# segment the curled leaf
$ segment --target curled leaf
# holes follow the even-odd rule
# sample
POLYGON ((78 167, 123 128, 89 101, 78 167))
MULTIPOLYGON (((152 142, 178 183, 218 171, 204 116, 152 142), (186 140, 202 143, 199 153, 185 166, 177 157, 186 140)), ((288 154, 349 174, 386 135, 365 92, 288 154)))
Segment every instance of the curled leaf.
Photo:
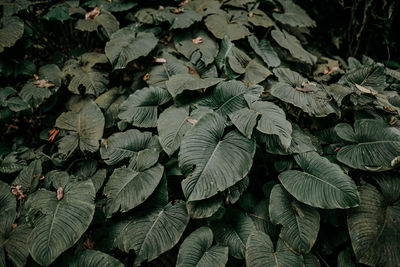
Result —
POLYGON ((203 39, 200 35, 199 37, 193 38, 192 41, 195 45, 196 44, 203 43, 203 39))
POLYGON ((88 20, 96 18, 100 13, 100 11, 99 7, 96 6, 93 10, 86 13, 85 16, 85 20, 88 20))
POLYGON ((63 197, 63 188, 61 187, 60 186, 57 190, 57 200, 60 201, 63 197))

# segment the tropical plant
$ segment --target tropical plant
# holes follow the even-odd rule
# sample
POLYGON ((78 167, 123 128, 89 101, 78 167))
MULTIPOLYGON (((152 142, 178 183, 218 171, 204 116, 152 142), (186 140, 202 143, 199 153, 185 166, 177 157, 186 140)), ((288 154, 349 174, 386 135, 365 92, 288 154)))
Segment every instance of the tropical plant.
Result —
POLYGON ((2 124, 0 136, 0 266, 200 266, 400 266, 400 72, 394 60, 383 64, 363 55, 361 61, 353 57, 344 59, 314 44, 312 39, 319 24, 293 0, 233 0, 137 1, 119 0, 61 1, 5 0, 0 3, 2 15, 0 22, 0 120, 2 124))

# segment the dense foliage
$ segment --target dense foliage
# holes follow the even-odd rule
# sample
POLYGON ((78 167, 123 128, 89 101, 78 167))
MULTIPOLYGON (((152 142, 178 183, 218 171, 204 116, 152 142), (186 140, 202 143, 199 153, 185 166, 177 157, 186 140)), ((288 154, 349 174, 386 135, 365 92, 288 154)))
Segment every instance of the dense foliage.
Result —
MULTIPOLYGON (((343 58, 343 55, 370 51, 364 43, 372 21, 362 21, 358 7, 369 14, 378 1, 356 1, 351 19, 361 18, 361 24, 352 20, 350 29, 361 34, 354 39, 341 39, 350 48, 333 55, 335 39, 317 44, 312 34, 327 28, 315 21, 320 7, 316 3, 309 14, 292 0, 191 0, 187 1, 72 0, 59 2, 19 0, 3 0, 1 4, 0 39, 0 132, 0 266, 246 266, 400 266, 400 77, 399 64, 392 58, 382 64, 367 56, 343 58)), ((377 12, 386 23, 385 29, 392 29, 394 3, 386 2, 377 12)), ((334 28, 330 30, 327 34, 340 38, 334 28)), ((374 36, 386 38, 387 31, 374 36)), ((304 1, 309 7, 313 1, 304 1)))

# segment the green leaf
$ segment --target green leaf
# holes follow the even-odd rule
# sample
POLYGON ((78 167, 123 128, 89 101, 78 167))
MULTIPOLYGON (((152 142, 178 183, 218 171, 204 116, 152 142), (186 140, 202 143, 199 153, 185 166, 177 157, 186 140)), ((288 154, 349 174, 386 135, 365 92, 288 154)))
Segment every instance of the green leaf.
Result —
POLYGON ((16 228, 12 229, 11 224, 8 227, 5 238, 3 236, 0 229, 0 264, 4 264, 1 266, 6 266, 3 257, 2 259, 2 254, 5 255, 3 248, 4 248, 6 253, 8 257, 15 266, 20 267, 25 266, 29 253, 27 245, 27 238, 31 231, 31 228, 27 224, 19 225, 16 228))
POLYGON ((105 32, 105 34, 109 39, 115 31, 116 32, 119 28, 119 22, 115 17, 114 15, 109 12, 105 10, 100 10, 100 11, 99 15, 98 15, 93 18, 84 19, 80 19, 76 22, 75 29, 77 29, 81 31, 89 31, 87 32, 97 31, 100 26, 104 28, 105 32))
POLYGON ((248 64, 245 69, 244 80, 245 83, 249 85, 257 84, 265 80, 268 76, 272 75, 272 71, 271 73, 264 65, 261 61, 256 58, 251 60, 248 64))
POLYGON ((97 96, 103 92, 107 90, 108 78, 108 73, 100 71, 93 67, 97 64, 104 64, 108 62, 106 56, 103 54, 93 52, 89 53, 85 53, 77 59, 71 59, 67 61, 64 65, 63 71, 66 76, 70 76, 71 79, 68 85, 68 89, 75 94, 80 94, 83 89, 84 94, 89 94, 97 96))
POLYGON ((0 53, 4 51, 4 48, 8 47, 12 47, 22 36, 24 32, 24 23, 22 20, 15 16, 3 16, 0 22, 1 27, 0 30, 0 53))
POLYGON ((42 17, 45 19, 50 21, 53 20, 57 20, 63 23, 64 21, 69 20, 74 18, 70 16, 69 11, 69 6, 67 5, 55 5, 50 8, 50 10, 42 17))
POLYGON ((249 140, 237 131, 231 131, 224 135, 225 121, 220 115, 213 113, 208 113, 201 118, 192 129, 187 132, 182 142, 179 157, 179 165, 186 175, 186 179, 182 181, 182 188, 186 198, 190 201, 205 199, 217 194, 218 191, 223 191, 245 177, 251 168, 252 160, 255 150, 255 144, 253 140, 249 140))
POLYGON ((218 221, 211 225, 215 238, 218 243, 229 247, 229 254, 234 257, 238 259, 244 259, 246 251, 246 243, 248 238, 251 233, 255 231, 255 226, 251 218, 246 214, 237 210, 230 210, 230 213, 228 215, 227 220, 229 224, 218 221))
POLYGON ((247 12, 243 11, 236 13, 232 11, 226 12, 219 10, 218 14, 212 14, 206 17, 205 24, 209 31, 218 39, 222 39, 226 36, 232 41, 239 40, 251 34, 244 24, 247 23, 247 12))
POLYGON ((248 13, 248 21, 255 26, 259 26, 261 27, 268 28, 274 26, 275 26, 275 24, 272 19, 268 17, 266 13, 259 9, 255 9, 248 13))
POLYGON ((359 205, 360 201, 356 185, 352 179, 344 173, 342 169, 337 165, 332 163, 327 159, 318 155, 315 151, 299 154, 294 156, 297 163, 304 171, 290 170, 284 172, 279 175, 279 179, 287 191, 299 201, 314 207, 322 208, 326 209, 345 208, 355 207, 359 205))
POLYGON ((370 171, 385 171, 393 168, 391 162, 396 156, 400 155, 400 130, 394 127, 391 127, 384 122, 379 120, 364 119, 355 121, 354 126, 354 130, 350 125, 343 123, 338 124, 335 128, 336 133, 344 140, 351 143, 342 147, 337 154, 337 159, 341 162, 353 168, 370 171))
POLYGON ((260 41, 258 40, 256 36, 252 35, 248 37, 248 41, 250 45, 256 54, 261 57, 262 60, 270 67, 275 67, 279 66, 281 62, 277 54, 271 45, 268 39, 264 38, 260 41))
POLYGON ((224 246, 216 245, 212 246, 213 240, 213 234, 211 229, 207 227, 200 227, 189 235, 184 241, 180 247, 177 260, 176 267, 187 267, 191 266, 195 267, 207 267, 211 266, 220 267, 224 267, 228 260, 228 247, 224 246))
POLYGON ((68 132, 68 134, 60 140, 59 147, 60 152, 68 155, 74 151, 79 144, 79 146, 81 151, 96 152, 99 147, 99 140, 102 138, 104 126, 104 117, 100 109, 93 101, 89 100, 81 107, 79 111, 71 111, 62 113, 56 120, 55 126, 68 132))
POLYGON ((295 254, 287 247, 281 239, 278 240, 276 250, 269 236, 263 232, 255 231, 249 237, 246 244, 246 267, 278 266, 287 267, 289 266, 294 267, 299 267, 303 266, 303 257, 295 254))
POLYGON ((118 244, 123 245, 122 249, 127 252, 132 249, 135 251, 136 255, 135 262, 134 261, 135 266, 139 266, 145 260, 151 261, 177 244, 189 221, 189 218, 185 204, 183 201, 175 201, 168 203, 165 207, 159 208, 154 208, 148 211, 144 214, 139 214, 126 224, 121 232, 122 241, 118 244))
POLYGON ((201 219, 208 218, 214 215, 223 205, 223 201, 221 195, 215 195, 209 198, 197 201, 193 201, 187 202, 187 206, 190 217, 196 219, 201 219))
POLYGON ((153 192, 159 183, 162 177, 164 169, 162 165, 159 164, 149 169, 142 171, 135 171, 126 167, 115 169, 104 189, 104 193, 107 197, 107 201, 105 209, 105 213, 107 217, 111 217, 113 213, 117 212, 119 210, 122 212, 126 212, 134 208, 145 201, 153 192))
POLYGON ((174 7, 165 7, 167 8, 160 9, 155 12, 153 16, 156 21, 161 22, 168 22, 170 25, 170 30, 177 29, 185 29, 189 27, 196 22, 197 22, 201 21, 202 17, 201 15, 196 12, 192 10, 183 8, 181 12, 179 11, 174 13, 174 7))
POLYGON ((1 217, 6 216, 13 217, 12 220, 13 221, 16 215, 16 205, 17 205, 15 196, 11 193, 11 189, 9 185, 1 181, 0 182, 0 213, 1 217))
POLYGON ((260 115, 256 112, 247 108, 243 108, 229 114, 229 117, 232 122, 240 132, 248 138, 250 139, 252 136, 253 130, 257 123, 257 119, 260 115))
POLYGON ((284 13, 273 13, 273 17, 281 23, 289 25, 293 27, 315 27, 316 25, 315 21, 310 18, 307 14, 301 7, 297 5, 291 0, 278 0, 278 1, 281 5, 283 8, 284 13))
POLYGON ((161 145, 163 149, 168 155, 172 155, 180 146, 184 136, 186 133, 203 115, 212 111, 208 109, 204 108, 200 108, 193 111, 189 116, 189 111, 187 107, 179 107, 171 106, 162 112, 159 117, 157 124, 157 128, 159 136, 159 140, 161 145))
POLYGON ((398 232, 400 228, 400 201, 399 199, 400 185, 398 177, 394 176, 385 176, 377 180, 380 188, 381 192, 375 187, 370 184, 361 185, 360 189, 361 203, 359 207, 349 210, 347 219, 350 238, 357 261, 370 266, 398 266, 400 263, 400 244, 398 241, 398 232))
POLYGON ((190 60, 194 65, 199 58, 206 66, 213 62, 218 53, 218 43, 214 39, 209 36, 207 32, 200 30, 194 30, 193 32, 187 31, 181 33, 174 37, 174 45, 178 52, 185 56, 189 60, 190 60), (197 43, 194 40, 197 38, 201 38, 201 42, 197 43))
POLYGON ((378 92, 382 92, 387 86, 385 79, 385 67, 381 64, 373 64, 375 65, 362 66, 347 73, 343 75, 340 79, 338 83, 341 84, 347 85, 355 89, 357 89, 356 85, 361 86, 367 89, 373 88, 372 89, 378 92))
POLYGON ((157 120, 158 114, 157 110, 159 106, 168 102, 171 98, 169 93, 164 89, 157 87, 148 87, 136 91, 127 98, 119 107, 120 111, 118 117, 122 120, 128 122, 134 126, 148 128, 157 126, 157 120))
POLYGON ((154 48, 157 44, 158 40, 152 32, 137 31, 136 26, 137 25, 131 24, 117 31, 111 36, 110 41, 106 43, 105 52, 106 56, 110 61, 114 69, 122 69, 126 67, 128 63, 138 58, 143 56, 147 56, 154 48))
POLYGON ((56 192, 41 189, 30 196, 26 205, 29 207, 29 213, 31 217, 39 214, 43 214, 39 219, 35 221, 34 228, 28 238, 28 245, 30 253, 33 259, 40 264, 46 266, 50 265, 58 256, 77 242, 81 236, 87 229, 90 224, 94 214, 95 205, 94 202, 95 193, 93 183, 89 180, 81 182, 68 183, 63 190, 63 198, 58 201, 56 192))
POLYGON ((63 77, 63 74, 56 64, 49 64, 48 65, 42 66, 39 70, 38 80, 32 79, 27 82, 23 87, 19 94, 23 101, 30 104, 32 107, 36 108, 43 103, 45 99, 49 98, 61 85, 61 81, 63 77))
POLYGON ((294 36, 285 31, 286 30, 281 31, 277 29, 271 31, 271 35, 274 40, 282 47, 288 50, 293 57, 303 62, 313 65, 317 62, 317 57, 305 50, 302 46, 299 40, 294 36))
POLYGON ((333 113, 337 113, 337 108, 332 103, 331 98, 324 89, 317 85, 309 82, 298 73, 286 68, 275 68, 273 71, 275 75, 279 78, 279 82, 274 84, 271 89, 271 94, 283 101, 291 104, 302 109, 305 112, 312 116, 323 117, 333 113))
POLYGON ((17 157, 17 153, 14 152, 13 154, 13 152, 9 154, 2 160, 0 160, 0 172, 5 173, 13 173, 18 171, 24 168, 25 165, 26 167, 26 163, 25 161, 18 158, 17 157))
POLYGON ((157 136, 152 135, 150 132, 141 132, 135 129, 132 129, 125 132, 119 132, 115 133, 108 138, 106 143, 107 145, 103 142, 100 151, 101 156, 105 163, 109 165, 113 165, 121 161, 126 158, 131 158, 138 152, 147 148, 154 148, 158 150, 160 147, 157 136))
POLYGON ((251 86, 247 88, 242 82, 234 80, 229 80, 231 81, 222 82, 218 84, 210 94, 199 100, 198 104, 215 110, 221 115, 226 116, 240 109, 248 107, 248 105, 245 96, 247 94, 259 97, 264 87, 257 85, 251 86))
POLYGON ((21 190, 27 192, 32 192, 36 191, 37 185, 38 187, 40 176, 41 178, 42 170, 42 164, 41 160, 35 160, 28 164, 30 165, 25 167, 22 170, 13 182, 12 184, 18 186, 16 185, 21 185, 21 190))
POLYGON ((197 76, 189 74, 177 74, 172 76, 171 76, 169 80, 166 83, 167 88, 170 94, 174 97, 181 93, 185 90, 191 90, 191 91, 195 90, 204 89, 215 85, 224 80, 223 78, 201 78, 197 76))
POLYGON ((299 254, 309 253, 311 249, 316 241, 320 226, 320 218, 318 210, 302 203, 291 197, 287 191, 280 185, 275 185, 272 190, 270 198, 269 211, 271 220, 273 223, 283 225, 280 233, 280 237, 290 249, 299 254))
POLYGON ((73 267, 79 267, 83 266, 88 267, 124 267, 124 265, 120 261, 109 255, 100 251, 92 250, 85 250, 87 249, 80 251, 73 256, 68 263, 68 266, 73 267))
POLYGON ((138 5, 138 3, 136 2, 132 2, 128 0, 114 0, 110 1, 106 0, 90 0, 86 2, 83 4, 89 7, 94 8, 97 6, 102 10, 106 10, 110 12, 119 12, 126 11, 138 5))

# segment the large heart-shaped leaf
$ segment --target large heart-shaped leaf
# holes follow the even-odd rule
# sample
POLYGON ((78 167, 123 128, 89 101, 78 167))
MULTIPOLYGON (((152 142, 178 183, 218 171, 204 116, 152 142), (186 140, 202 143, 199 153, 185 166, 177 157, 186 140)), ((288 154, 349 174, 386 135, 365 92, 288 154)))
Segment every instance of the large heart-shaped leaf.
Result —
POLYGON ((360 187, 361 205, 356 208, 348 211, 348 223, 349 233, 355 255, 359 263, 365 264, 371 266, 396 266, 400 265, 400 245, 398 241, 400 235, 399 231, 400 227, 400 184, 399 177, 391 175, 378 177, 377 179, 381 192, 371 184, 366 184, 360 187))
MULTIPOLYGON (((257 101, 252 103, 251 102, 250 111, 260 117, 257 126, 257 130, 265 134, 277 136, 279 139, 283 147, 286 149, 290 146, 292 138, 291 135, 292 131, 292 127, 290 123, 286 119, 284 111, 272 102, 262 101, 257 101)), ((233 123, 242 133, 246 134, 246 131, 248 131, 248 138, 251 134, 251 131, 247 130, 249 128, 247 124, 253 120, 254 116, 252 116, 245 111, 240 110, 229 115, 233 123)))
POLYGON ((113 165, 121 161, 126 158, 131 158, 138 152, 147 148, 154 148, 160 151, 160 147, 157 136, 152 135, 150 132, 141 132, 135 129, 132 129, 125 132, 121 132, 115 133, 108 138, 106 142, 101 147, 100 152, 101 156, 105 163, 109 165, 113 165))
POLYGON ((211 229, 207 227, 200 227, 186 238, 180 247, 178 254, 177 262, 176 267, 187 267, 191 266, 195 267, 207 267, 212 266, 221 267, 225 266, 228 260, 228 247, 219 245, 212 246, 213 240, 213 234, 211 229))
POLYGON ((3 16, 0 22, 1 27, 0 30, 0 53, 4 51, 4 48, 8 47, 12 47, 16 42, 17 40, 21 38, 24 32, 24 22, 20 19, 18 17, 12 16, 3 16))
POLYGON ((352 87, 359 90, 365 87, 367 91, 371 88, 377 92, 382 92, 387 86, 385 79, 385 67, 381 64, 373 64, 375 65, 362 66, 349 72, 342 76, 340 80, 339 79, 339 84, 344 84, 352 87))
POLYGON ((226 218, 228 223, 225 223, 221 221, 217 221, 211 225, 216 241, 221 244, 225 245, 229 247, 229 254, 234 257, 238 259, 244 259, 246 251, 246 243, 250 234, 255 230, 255 226, 251 218, 246 214, 237 210, 230 210, 226 218))
POLYGON ((200 108, 193 111, 189 116, 189 111, 188 107, 178 107, 172 106, 167 109, 161 113, 157 123, 157 128, 159 135, 159 140, 161 145, 163 149, 168 155, 172 155, 180 146, 184 136, 189 129, 205 114, 213 111, 205 108, 200 108))
POLYGON ((71 79, 68 85, 68 89, 75 94, 80 94, 83 86, 84 93, 93 95, 97 96, 106 90, 107 90, 108 78, 108 73, 103 72, 96 69, 93 67, 97 64, 103 64, 108 62, 106 55, 98 53, 92 52, 90 53, 86 53, 81 56, 77 59, 71 59, 67 61, 64 65, 63 71, 66 76, 70 76, 71 79))
POLYGON ((67 184, 63 189, 63 194, 62 199, 58 200, 57 193, 42 189, 31 195, 27 204, 29 208, 29 216, 33 217, 39 214, 43 215, 39 219, 35 220, 34 227, 28 238, 28 243, 30 254, 35 261, 42 265, 47 266, 53 262, 58 256, 77 242, 81 236, 87 229, 90 224, 94 214, 95 204, 94 205, 95 189, 90 179, 82 182, 72 182, 67 184))
POLYGON ((120 111, 118 115, 119 118, 130 123, 135 126, 148 128, 157 126, 157 120, 158 114, 157 110, 160 105, 164 104, 169 101, 171 97, 167 90, 157 87, 148 87, 136 91, 127 98, 120 106, 120 111))
POLYGON ((246 102, 245 95, 247 94, 258 97, 262 91, 264 87, 257 85, 246 87, 242 82, 234 80, 219 83, 211 93, 203 98, 199 100, 198 104, 215 110, 222 115, 226 116, 240 109, 248 107, 247 100, 246 102))
POLYGON ((56 120, 56 127, 66 130, 68 134, 60 140, 59 147, 60 152, 67 155, 71 153, 79 146, 81 151, 96 152, 99 147, 99 142, 102 137, 105 123, 103 114, 97 105, 93 101, 89 100, 83 104, 79 111, 71 111, 62 113, 56 120))
POLYGON ((189 60, 194 64, 200 59, 206 66, 213 62, 218 53, 218 43, 208 35, 205 31, 200 30, 196 30, 192 32, 188 31, 183 32, 179 35, 175 36, 174 41, 175 48, 189 60))
POLYGON ((271 94, 283 101, 294 105, 300 108, 305 112, 312 116, 323 117, 333 113, 337 113, 337 110, 333 103, 331 98, 324 89, 313 83, 309 82, 298 73, 286 68, 277 68, 272 71, 279 78, 279 82, 273 85, 271 89, 271 94))
POLYGON ((295 254, 287 247, 281 239, 278 240, 276 248, 275 249, 270 237, 266 233, 259 231, 254 231, 249 237, 246 244, 246 267, 258 267, 271 266, 284 267, 288 266, 295 267, 299 267, 303 266, 303 257, 295 254))
POLYGON ((27 192, 32 192, 36 191, 37 185, 38 187, 40 176, 41 178, 42 170, 42 164, 41 160, 35 160, 28 164, 30 165, 25 167, 22 170, 13 182, 12 184, 21 186, 21 190, 27 192))
POLYGON ((223 191, 245 177, 250 169, 252 164, 252 160, 255 150, 255 145, 254 141, 248 139, 237 131, 230 131, 224 135, 225 122, 224 118, 215 113, 208 113, 201 118, 192 129, 187 132, 182 142, 179 157, 179 165, 186 175, 186 179, 182 181, 182 188, 186 198, 190 201, 205 199, 217 194, 218 191, 223 191))
POLYGON ((105 52, 106 56, 110 61, 114 69, 121 69, 125 68, 128 63, 140 57, 148 55, 154 48, 157 44, 158 40, 152 32, 137 31, 136 25, 132 24, 117 31, 111 36, 110 41, 106 43, 105 52))
POLYGON ((261 57, 264 62, 270 67, 275 67, 279 66, 281 62, 277 54, 271 45, 268 39, 264 38, 260 41, 258 40, 256 36, 252 35, 248 37, 248 41, 250 45, 256 54, 261 57))
POLYGON ((189 90, 193 91, 194 90, 205 89, 209 87, 213 86, 224 80, 223 78, 201 78, 195 75, 187 74, 178 74, 171 76, 169 80, 166 83, 167 88, 171 95, 174 97, 181 93, 185 90, 189 90))
POLYGON ((226 36, 232 41, 239 40, 251 34, 245 25, 247 22, 247 13, 243 11, 233 12, 235 11, 231 10, 227 13, 219 9, 218 14, 212 14, 208 16, 205 20, 205 24, 209 31, 218 39, 222 39, 226 36))
POLYGON ((75 29, 77 29, 81 31, 89 31, 87 32, 97 31, 100 26, 104 28, 106 36, 109 38, 115 32, 119 29, 119 22, 115 17, 114 15, 109 12, 105 10, 100 10, 100 13, 96 16, 92 18, 93 17, 89 17, 86 19, 80 19, 76 22, 75 29))
POLYGON ((42 66, 39 70, 39 74, 37 79, 31 79, 24 85, 19 94, 23 100, 27 103, 29 103, 32 107, 36 108, 52 95, 52 93, 58 90, 61 85, 61 81, 63 77, 63 74, 56 64, 49 64, 48 65, 42 66))
POLYGON ((337 155, 337 159, 341 162, 353 168, 371 171, 384 171, 393 168, 391 161, 400 154, 400 130, 394 127, 391 127, 384 122, 379 120, 363 119, 365 120, 357 120, 354 124, 354 130, 349 124, 341 123, 336 126, 335 130, 339 137, 348 142, 352 143, 341 148, 337 155))
POLYGON ((117 240, 117 243, 127 252, 132 249, 135 251, 136 255, 134 266, 139 266, 142 262, 146 260, 150 261, 156 258, 161 254, 169 250, 178 242, 184 231, 189 221, 189 218, 186 207, 185 202, 181 201, 176 201, 173 203, 168 203, 165 207, 148 210, 145 214, 138 215, 124 225, 120 235, 121 240, 117 240))
POLYGON ((290 170, 284 172, 279 175, 279 179, 287 191, 299 201, 314 207, 329 209, 355 207, 359 205, 360 201, 356 185, 352 179, 347 175, 343 171, 338 165, 332 163, 327 159, 319 155, 315 152, 309 152, 295 155, 295 159, 298 164, 304 171, 290 170))
POLYGON ((108 254, 104 253, 100 251, 92 250, 82 250, 77 253, 72 257, 68 263, 68 266, 73 267, 79 267, 83 266, 88 267, 124 267, 124 264, 123 264, 118 260, 108 254))
POLYGON ((117 212, 119 210, 122 212, 126 212, 134 208, 145 201, 153 192, 159 183, 162 177, 164 169, 160 163, 155 166, 143 171, 136 171, 125 167, 116 169, 111 176, 104 189, 104 193, 107 197, 107 201, 105 209, 105 213, 107 217, 111 217, 113 213, 117 212))
POLYGON ((284 12, 277 13, 273 13, 273 17, 280 22, 284 24, 287 24, 293 27, 315 27, 316 25, 315 21, 310 18, 307 14, 301 7, 297 5, 291 0, 278 0, 282 7, 284 12))
POLYGON ((286 30, 281 31, 277 29, 276 30, 272 30, 271 35, 274 40, 282 47, 288 50, 291 55, 295 58, 303 62, 313 65, 317 62, 317 57, 305 50, 302 46, 299 40, 294 36, 285 31, 286 30))
POLYGON ((196 12, 192 10, 183 8, 180 10, 176 10, 176 8, 170 7, 165 7, 167 8, 160 9, 156 11, 153 15, 154 19, 159 22, 168 22, 170 25, 170 30, 175 29, 184 29, 189 27, 194 23, 202 20, 202 16, 196 12))
POLYGON ((283 225, 280 233, 280 237, 287 245, 290 248, 298 254, 302 254, 310 252, 311 249, 316 241, 320 225, 320 218, 318 210, 302 203, 291 197, 285 189, 280 185, 275 185, 272 190, 270 197, 269 210, 271 220, 273 223, 283 225))

